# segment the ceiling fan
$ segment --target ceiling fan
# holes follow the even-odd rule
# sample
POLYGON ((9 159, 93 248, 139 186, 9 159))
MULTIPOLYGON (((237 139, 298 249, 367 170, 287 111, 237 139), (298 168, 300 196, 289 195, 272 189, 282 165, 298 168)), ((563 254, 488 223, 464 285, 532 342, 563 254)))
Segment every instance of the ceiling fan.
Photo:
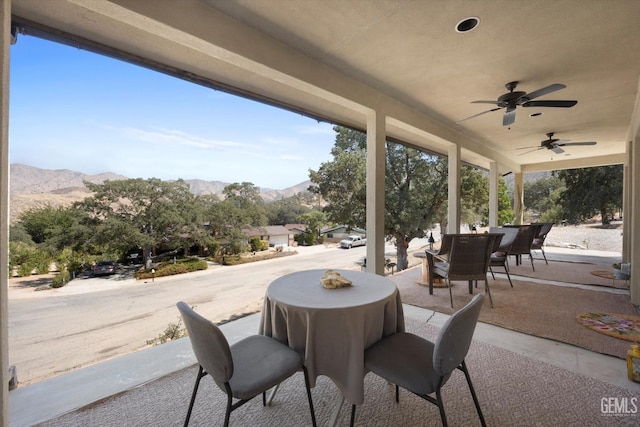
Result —
POLYGON ((497 107, 471 116, 457 122, 459 123, 474 118, 483 114, 499 110, 504 108, 505 112, 503 118, 503 126, 508 126, 514 123, 516 110, 516 106, 529 107, 544 107, 567 108, 572 107, 578 103, 574 100, 533 100, 539 97, 556 91, 565 88, 566 85, 556 83, 529 93, 521 91, 514 91, 518 83, 516 80, 505 85, 509 92, 502 95, 495 101, 482 100, 476 101, 472 101, 472 103, 481 103, 498 105, 497 107))
POLYGON ((527 154, 531 152, 536 151, 543 149, 551 150, 558 154, 565 152, 561 147, 570 146, 583 146, 596 145, 596 142, 568 142, 569 140, 553 138, 554 134, 553 132, 550 132, 546 134, 548 139, 541 141, 540 146, 534 147, 527 147, 517 148, 520 150, 525 149, 529 149, 533 148, 534 149, 520 154, 521 155, 527 154))

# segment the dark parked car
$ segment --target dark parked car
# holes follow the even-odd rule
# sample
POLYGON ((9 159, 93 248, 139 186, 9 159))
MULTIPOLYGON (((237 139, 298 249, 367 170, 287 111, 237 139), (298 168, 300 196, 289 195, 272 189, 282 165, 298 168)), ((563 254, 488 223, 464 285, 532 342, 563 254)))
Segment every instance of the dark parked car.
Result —
POLYGON ((104 260, 105 261, 100 261, 94 266, 93 273, 94 276, 111 275, 115 273, 116 268, 116 264, 114 261, 104 260))

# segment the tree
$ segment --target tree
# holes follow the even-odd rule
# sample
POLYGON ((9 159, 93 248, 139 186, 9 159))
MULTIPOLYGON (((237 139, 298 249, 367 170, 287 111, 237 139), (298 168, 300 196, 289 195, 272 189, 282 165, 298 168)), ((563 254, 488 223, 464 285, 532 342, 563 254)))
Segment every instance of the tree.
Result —
POLYGON ((555 200, 560 193, 566 187, 563 181, 559 176, 552 175, 552 176, 524 183, 524 204, 527 209, 533 210, 540 214, 553 209, 555 206, 555 200))
POLYGON ((281 225, 299 223, 301 222, 301 215, 310 212, 311 208, 304 205, 300 194, 296 194, 296 195, 271 202, 266 205, 269 225, 281 225))
POLYGON ((600 214, 602 226, 609 224, 617 210, 622 206, 623 169, 622 165, 615 165, 587 168, 565 170, 554 172, 557 177, 564 180, 566 188, 561 194, 559 200, 566 218, 571 223, 578 223, 600 214))
POLYGON ((237 227, 252 226, 263 226, 268 224, 268 218, 266 206, 260 194, 259 188, 252 183, 247 182, 241 183, 233 183, 226 186, 223 190, 224 199, 221 203, 221 207, 225 217, 224 219, 227 224, 237 227))
POLYGON ((330 153, 334 156, 333 161, 322 163, 317 171, 309 170, 312 184, 309 190, 313 193, 321 195, 324 200, 329 203, 323 208, 331 221, 353 228, 357 227, 364 228, 366 224, 365 212, 366 204, 366 135, 361 132, 342 127, 335 126, 336 136, 336 142, 330 153))
POLYGON ((386 147, 386 163, 385 226, 387 237, 396 242, 396 262, 398 271, 406 269, 408 265, 407 250, 408 243, 415 237, 424 237, 424 230, 429 229, 441 212, 446 209, 447 197, 447 168, 446 163, 443 159, 400 144, 387 142, 386 147))
MULTIPOLYGON (((407 255, 405 243, 416 237, 423 237, 425 229, 430 227, 446 200, 447 171, 446 164, 439 158, 399 144, 386 142, 386 166, 385 227, 387 238, 396 241, 398 271, 407 268, 407 255)), ((325 210, 330 221, 353 227, 365 228, 366 221, 366 135, 358 131, 336 126, 336 142, 331 152, 334 157, 333 161, 323 163, 317 171, 310 171, 310 177, 312 182, 311 191, 322 196, 327 203, 325 210)))
POLYGON ((513 221, 514 213, 510 199, 508 193, 506 181, 501 176, 498 181, 498 225, 502 225, 510 223, 513 221))
POLYGON ((85 186, 95 194, 76 204, 78 208, 82 209, 99 222, 95 231, 95 242, 123 254, 134 248, 143 248, 145 260, 150 257, 152 249, 165 248, 190 247, 202 234, 202 223, 198 217, 196 197, 189 191, 189 185, 182 180, 167 182, 156 178, 107 181, 101 184, 85 182, 85 186))
POLYGON ((489 184, 487 174, 474 167, 463 165, 461 171, 460 198, 461 196, 461 223, 473 224, 488 223, 489 184))
POLYGON ((301 215, 300 219, 307 227, 309 234, 313 236, 313 239, 309 238, 308 242, 311 242, 311 244, 315 244, 320 234, 322 227, 326 225, 328 221, 327 216, 324 212, 317 210, 313 210, 301 215))

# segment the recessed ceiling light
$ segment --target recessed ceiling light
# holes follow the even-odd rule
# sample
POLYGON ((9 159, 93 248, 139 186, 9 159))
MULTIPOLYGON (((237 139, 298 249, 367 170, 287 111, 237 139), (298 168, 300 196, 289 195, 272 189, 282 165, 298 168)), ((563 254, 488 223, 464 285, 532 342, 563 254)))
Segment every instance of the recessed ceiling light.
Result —
POLYGON ((536 113, 532 113, 528 116, 533 117, 537 117, 542 115, 544 113, 540 112, 534 112, 536 113))
POLYGON ((461 33, 465 33, 470 31, 477 27, 480 21, 481 20, 477 17, 469 17, 464 19, 457 23, 455 28, 456 32, 461 33))

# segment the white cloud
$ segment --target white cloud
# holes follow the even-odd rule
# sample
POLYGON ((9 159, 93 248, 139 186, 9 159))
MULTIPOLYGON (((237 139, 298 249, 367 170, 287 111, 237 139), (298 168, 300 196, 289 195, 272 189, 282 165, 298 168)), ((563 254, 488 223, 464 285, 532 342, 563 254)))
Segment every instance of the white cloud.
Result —
POLYGON ((324 123, 319 123, 315 124, 312 124, 304 126, 296 126, 295 129, 299 134, 306 135, 328 135, 335 136, 335 132, 332 124, 324 123))

